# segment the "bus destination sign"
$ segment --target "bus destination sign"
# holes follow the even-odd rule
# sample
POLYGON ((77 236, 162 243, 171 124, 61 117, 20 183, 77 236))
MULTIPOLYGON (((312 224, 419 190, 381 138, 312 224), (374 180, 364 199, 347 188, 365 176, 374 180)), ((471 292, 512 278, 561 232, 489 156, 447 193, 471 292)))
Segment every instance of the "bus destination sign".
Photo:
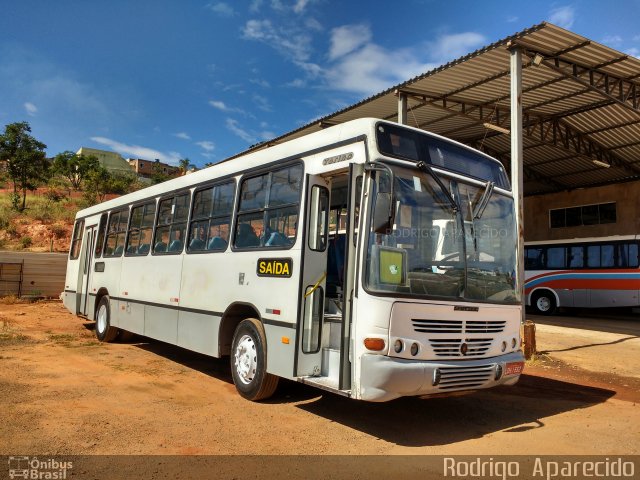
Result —
POLYGON ((261 277, 281 277, 288 278, 292 276, 293 263, 291 258, 259 258, 257 264, 257 275, 261 277))

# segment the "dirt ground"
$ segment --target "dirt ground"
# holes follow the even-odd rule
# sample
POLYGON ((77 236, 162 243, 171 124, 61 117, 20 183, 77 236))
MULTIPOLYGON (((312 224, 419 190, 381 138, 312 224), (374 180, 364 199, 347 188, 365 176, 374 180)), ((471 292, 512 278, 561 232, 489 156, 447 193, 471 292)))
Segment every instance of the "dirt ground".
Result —
MULTIPOLYGON (((625 375, 605 369, 584 369, 569 363, 572 359, 554 355, 552 351, 565 349, 556 330, 543 332, 548 326, 539 327, 538 348, 549 352, 527 366, 519 384, 457 397, 429 399, 406 398, 383 404, 365 403, 330 394, 293 382, 283 381, 275 397, 264 403, 251 403, 239 397, 232 382, 228 360, 215 359, 140 337, 129 343, 100 344, 95 338, 91 324, 68 313, 59 302, 0 305, 0 455, 103 454, 293 454, 476 454, 587 454, 640 454, 640 378, 636 375, 625 375)), ((613 348, 623 348, 632 341, 606 337, 602 343, 614 341, 613 348)), ((626 367, 638 373, 638 355, 626 367)), ((577 347, 595 343, 579 337, 577 347)))

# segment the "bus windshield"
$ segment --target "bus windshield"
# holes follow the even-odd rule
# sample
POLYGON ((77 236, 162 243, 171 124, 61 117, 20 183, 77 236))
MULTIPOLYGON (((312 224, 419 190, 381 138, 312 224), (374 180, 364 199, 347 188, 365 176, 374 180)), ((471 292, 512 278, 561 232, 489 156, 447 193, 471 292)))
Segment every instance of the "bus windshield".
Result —
MULTIPOLYGON (((373 292, 404 294, 414 296, 514 304, 520 301, 515 287, 516 233, 512 198, 484 187, 442 177, 442 182, 449 192, 443 191, 432 176, 421 170, 393 166, 395 222, 392 229, 383 233, 369 232, 366 285, 373 292), (456 208, 446 196, 448 192, 455 200, 456 208)), ((371 198, 375 199, 378 192, 390 192, 390 175, 379 171, 374 180, 371 198)))

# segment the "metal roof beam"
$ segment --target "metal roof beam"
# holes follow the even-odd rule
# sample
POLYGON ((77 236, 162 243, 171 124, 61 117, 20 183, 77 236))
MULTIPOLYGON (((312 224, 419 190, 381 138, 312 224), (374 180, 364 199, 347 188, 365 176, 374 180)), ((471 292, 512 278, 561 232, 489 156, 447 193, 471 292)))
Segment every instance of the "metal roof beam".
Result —
MULTIPOLYGON (((611 151, 570 125, 561 118, 564 114, 547 117, 528 112, 523 113, 524 134, 529 138, 536 139, 541 143, 563 148, 572 152, 605 162, 622 169, 635 176, 640 175, 640 170, 619 157, 611 151)), ((470 127, 490 123, 500 126, 505 126, 509 116, 510 109, 496 105, 492 108, 488 108, 485 104, 481 104, 459 100, 434 98, 428 100, 430 94, 422 93, 423 105, 429 105, 442 110, 457 114, 472 121, 475 125, 469 125, 455 129, 456 132, 470 127)), ((445 136, 455 132, 450 130, 441 134, 445 136)), ((410 94, 417 95, 415 90, 410 94)))
POLYGON ((629 79, 621 78, 596 68, 584 65, 556 56, 552 56, 520 41, 514 42, 523 47, 523 53, 533 60, 537 54, 544 57, 541 64, 565 77, 569 78, 608 99, 628 109, 640 114, 640 85, 629 79))

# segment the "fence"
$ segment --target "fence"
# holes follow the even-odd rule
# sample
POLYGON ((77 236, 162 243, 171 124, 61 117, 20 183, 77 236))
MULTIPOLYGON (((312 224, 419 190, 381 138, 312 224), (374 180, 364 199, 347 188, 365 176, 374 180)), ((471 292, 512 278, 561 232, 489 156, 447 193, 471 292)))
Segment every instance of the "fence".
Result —
POLYGON ((57 298, 63 290, 66 272, 67 253, 45 253, 0 251, 0 295, 33 295, 57 298))

